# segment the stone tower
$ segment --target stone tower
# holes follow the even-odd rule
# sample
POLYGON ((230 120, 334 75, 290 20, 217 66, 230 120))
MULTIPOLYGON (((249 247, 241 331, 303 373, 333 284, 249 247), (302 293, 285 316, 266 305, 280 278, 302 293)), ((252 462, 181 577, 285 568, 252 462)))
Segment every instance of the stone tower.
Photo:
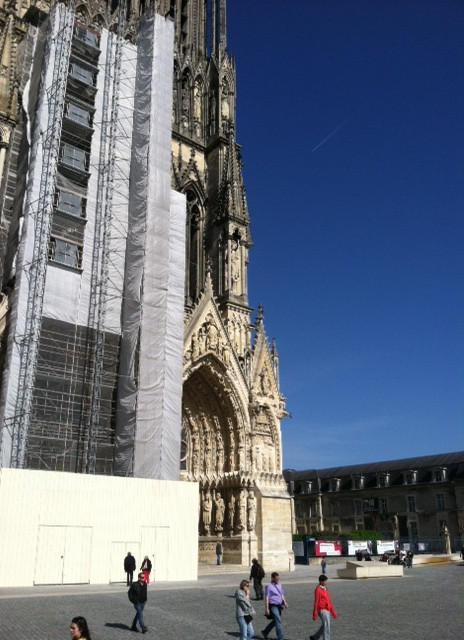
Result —
POLYGON ((262 307, 252 322, 247 289, 247 271, 251 244, 250 221, 241 169, 241 156, 235 133, 235 63, 227 49, 226 0, 178 0, 177 4, 174 74, 172 159, 172 187, 187 195, 184 359, 183 368, 183 416, 181 478, 200 482, 201 508, 199 521, 200 559, 212 557, 218 539, 222 541, 225 562, 248 563, 255 554, 268 565, 288 568, 290 541, 290 504, 283 479, 280 421, 285 414, 284 400, 279 390, 277 353, 274 344, 270 346, 265 334, 262 307))

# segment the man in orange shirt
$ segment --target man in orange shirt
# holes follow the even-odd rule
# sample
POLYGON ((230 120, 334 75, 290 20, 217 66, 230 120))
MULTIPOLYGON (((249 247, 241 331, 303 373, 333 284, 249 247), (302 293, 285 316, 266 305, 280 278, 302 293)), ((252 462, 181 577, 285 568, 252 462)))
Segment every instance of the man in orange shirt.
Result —
POLYGON ((336 612, 332 604, 329 593, 327 589, 327 576, 322 573, 319 577, 319 583, 316 588, 314 596, 313 619, 314 621, 318 615, 322 623, 320 628, 314 635, 310 636, 310 640, 318 640, 322 637, 323 640, 330 640, 330 614, 332 614, 334 618, 338 618, 336 612))

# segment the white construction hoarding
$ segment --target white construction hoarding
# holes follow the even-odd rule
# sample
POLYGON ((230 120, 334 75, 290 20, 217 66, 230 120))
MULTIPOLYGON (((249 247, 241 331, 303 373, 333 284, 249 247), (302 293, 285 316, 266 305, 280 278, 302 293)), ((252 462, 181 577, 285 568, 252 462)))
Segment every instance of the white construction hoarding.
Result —
POLYGON ((0 545, 5 551, 0 558, 0 587, 46 584, 101 584, 126 581, 122 563, 128 550, 135 556, 138 568, 144 556, 148 555, 153 564, 155 581, 196 580, 198 561, 197 521, 199 492, 197 483, 114 477, 4 468, 0 470, 0 512, 3 516, 0 531, 0 545))

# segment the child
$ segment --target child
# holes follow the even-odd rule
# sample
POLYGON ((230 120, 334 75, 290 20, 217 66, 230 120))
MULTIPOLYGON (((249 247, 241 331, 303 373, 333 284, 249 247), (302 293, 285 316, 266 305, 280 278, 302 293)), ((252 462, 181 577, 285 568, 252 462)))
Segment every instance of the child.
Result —
POLYGON ((322 637, 325 640, 330 640, 330 614, 332 614, 335 619, 337 615, 331 601, 329 593, 327 589, 327 576, 322 573, 319 577, 319 583, 315 589, 313 613, 313 619, 314 621, 319 614, 322 624, 319 630, 312 636, 310 636, 310 640, 317 640, 322 637))

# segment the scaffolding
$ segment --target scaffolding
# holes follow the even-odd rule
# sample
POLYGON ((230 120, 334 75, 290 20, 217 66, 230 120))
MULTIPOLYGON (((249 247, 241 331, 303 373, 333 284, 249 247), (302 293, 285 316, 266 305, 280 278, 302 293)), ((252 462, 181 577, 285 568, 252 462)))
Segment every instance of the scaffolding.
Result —
POLYGON ((98 428, 100 420, 100 407, 104 360, 106 317, 109 276, 110 244, 113 214, 113 196, 115 185, 115 153, 118 122, 122 51, 126 21, 126 0, 119 0, 117 32, 108 43, 105 68, 103 106, 101 130, 94 241, 90 295, 89 322, 88 326, 93 338, 90 342, 87 379, 90 383, 90 409, 88 414, 86 468, 86 473, 95 473, 98 428))
MULTIPOLYGON (((90 473, 112 473, 119 385, 122 379, 138 383, 138 362, 121 362, 123 307, 127 305, 126 274, 130 270, 135 284, 128 297, 138 306, 145 265, 144 260, 134 266, 134 255, 125 256, 128 234, 139 234, 140 256, 150 249, 146 238, 157 239, 163 263, 163 278, 167 279, 174 260, 175 278, 183 269, 184 247, 171 228, 171 218, 181 220, 185 201, 171 196, 169 155, 171 123, 169 113, 173 28, 150 8, 144 12, 145 46, 131 41, 134 34, 128 14, 127 0, 121 0, 112 16, 113 27, 92 27, 75 15, 73 4, 57 4, 50 13, 48 33, 40 24, 42 42, 46 48, 41 80, 32 88, 29 121, 34 123, 25 189, 24 220, 17 263, 14 315, 8 343, 10 351, 0 409, 5 411, 3 463, 9 466, 90 473), (129 204, 139 197, 139 184, 131 178, 135 157, 143 166, 145 199, 161 193, 160 203, 156 202, 157 223, 150 209, 150 232, 142 219, 147 216, 147 207, 142 208, 140 228, 130 227, 129 204), (162 75, 156 78, 156 101, 149 90, 145 107, 134 126, 134 106, 139 97, 137 76, 143 68, 149 87, 154 81, 154 42, 162 75), (153 132, 150 158, 133 147, 135 125, 140 145, 149 147, 145 124, 153 119, 153 127, 163 120, 163 147, 153 132), (169 253, 175 244, 174 258, 169 253)), ((37 70, 43 49, 31 51, 31 69, 37 70)), ((149 303, 152 316, 159 305, 152 291, 149 303)), ((176 339, 182 335, 182 313, 176 320, 176 339)), ((151 259, 152 279, 159 273, 151 259)), ((179 303, 177 296, 165 304, 179 303)))
POLYGON ((19 337, 19 367, 18 388, 14 415, 5 419, 5 425, 10 432, 12 440, 11 467, 23 468, 31 412, 35 375, 37 365, 48 257, 48 250, 53 210, 56 175, 63 117, 68 67, 73 33, 75 0, 70 1, 56 7, 59 23, 54 43, 55 51, 52 81, 47 93, 48 103, 48 125, 42 136, 42 167, 38 199, 27 203, 28 214, 34 225, 34 240, 31 260, 24 264, 24 274, 28 281, 28 289, 25 319, 24 334, 19 337))

